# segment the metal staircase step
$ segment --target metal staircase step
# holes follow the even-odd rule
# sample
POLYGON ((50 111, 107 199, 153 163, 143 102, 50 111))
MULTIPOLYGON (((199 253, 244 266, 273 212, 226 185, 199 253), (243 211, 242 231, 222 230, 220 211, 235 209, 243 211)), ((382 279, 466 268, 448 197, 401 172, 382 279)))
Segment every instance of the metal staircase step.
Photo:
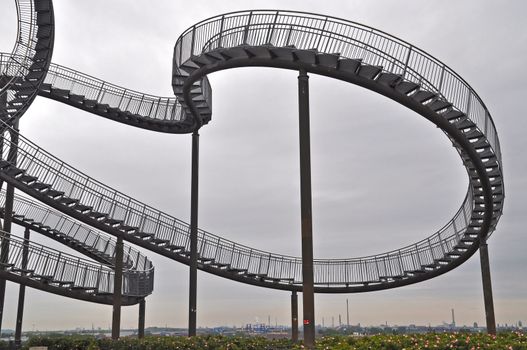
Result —
POLYGON ((455 119, 455 122, 453 123, 456 127, 457 128, 461 130, 464 129, 474 127, 477 125, 474 123, 468 118, 464 116, 463 116, 458 119, 455 119))
POLYGON ((376 81, 383 85, 394 87, 402 78, 400 75, 387 72, 383 72, 378 75, 376 81))
POLYGON ((61 97, 68 97, 70 92, 69 90, 52 87, 51 90, 51 94, 61 97))
POLYGON ((155 235, 151 233, 147 233, 138 231, 139 232, 134 232, 133 235, 142 239, 148 238, 149 239, 154 237, 155 235))
POLYGON ((8 175, 12 177, 16 177, 25 173, 25 170, 17 168, 13 166, 9 168, 4 172, 8 175))
POLYGON ((97 288, 96 287, 80 286, 72 286, 68 289, 79 291, 90 292, 96 292, 97 290, 97 288))
POLYGON ((40 90, 47 92, 51 92, 52 84, 46 83, 42 83, 40 86, 40 90))
POLYGON ((121 224, 119 227, 120 230, 124 231, 129 234, 139 230, 139 228, 137 227, 126 225, 121 224))
POLYGON ((421 90, 412 95, 412 97, 413 99, 421 103, 423 103, 432 99, 433 98, 437 97, 437 94, 429 91, 423 90, 421 90))
POLYGON ((453 120, 458 119, 464 117, 466 118, 466 116, 463 112, 456 110, 449 110, 449 111, 441 115, 444 117, 448 120, 453 120))
POLYGON ((39 182, 35 182, 28 185, 28 186, 40 192, 43 192, 51 188, 51 185, 39 182))
POLYGON ((85 213, 90 211, 94 208, 93 207, 80 204, 78 204, 78 203, 74 205, 73 208, 74 209, 82 213, 85 213))
POLYGON ((48 196, 54 199, 58 199, 58 198, 63 196, 64 194, 64 192, 52 189, 49 189, 46 193, 48 196))
POLYGON ((50 52, 49 48, 42 48, 44 49, 37 50, 36 49, 35 54, 32 58, 33 61, 37 61, 44 60, 49 56, 50 52))
POLYGON ((19 181, 24 183, 28 185, 29 185, 34 182, 38 180, 38 178, 30 175, 24 174, 18 178, 19 181))
POLYGON ((181 251, 185 249, 185 247, 184 246, 180 246, 171 244, 168 244, 164 247, 167 249, 173 251, 181 251))
POLYGON ((338 62, 338 70, 341 71, 348 73, 355 74, 361 65, 361 60, 345 58, 341 58, 338 62))
POLYGON ((190 75, 191 74, 195 71, 200 68, 199 66, 191 61, 187 61, 179 67, 182 70, 186 72, 190 75))
POLYGON ((33 274, 33 276, 31 277, 39 279, 43 282, 51 282, 53 280, 53 276, 47 275, 41 275, 33 274))
MULTIPOLYGON (((217 49, 219 50, 209 51, 211 52, 206 52, 204 55, 209 57, 212 60, 221 61, 225 61, 226 57, 222 55, 220 51, 224 49, 217 49)), ((180 75, 180 77, 184 78, 187 76, 180 75)))
POLYGON ((230 264, 218 262, 219 261, 215 261, 210 263, 211 266, 214 266, 221 269, 227 268, 231 265, 230 264))
POLYGON ((53 22, 53 18, 50 12, 48 11, 40 11, 38 12, 37 13, 37 25, 40 26, 51 25, 53 22))
POLYGON ((420 88, 419 84, 413 82, 407 81, 402 81, 395 86, 395 90, 399 92, 407 95, 413 92, 418 89, 420 88))
POLYGON ((37 35, 36 35, 38 39, 45 38, 49 38, 51 34, 52 28, 51 30, 51 26, 38 26, 37 33, 37 35))
POLYGON ((89 216, 97 220, 99 220, 101 221, 108 217, 108 214, 103 213, 101 212, 91 211, 89 214, 89 216))
POLYGON ((293 55, 298 61, 312 65, 316 64, 316 57, 317 51, 315 50, 293 50, 293 55))
POLYGON ((228 272, 239 273, 237 274, 246 273, 247 271, 247 269, 240 268, 228 267, 227 270, 228 272))
POLYGON ((452 105, 453 104, 447 101, 441 100, 437 99, 439 100, 436 100, 427 105, 429 108, 436 112, 442 110, 446 108, 450 108, 452 105))
POLYGON ((269 48, 272 57, 273 57, 279 60, 292 61, 296 60, 295 59, 292 48, 282 47, 273 47, 269 48))
POLYGON ((78 203, 80 201, 77 199, 75 199, 67 197, 61 197, 58 201, 58 202, 67 206, 73 206, 73 205, 78 203))
POLYGON ((321 66, 333 69, 337 69, 338 65, 339 55, 323 53, 317 53, 316 56, 316 61, 319 66, 321 66))
POLYGON ((190 58, 193 63, 199 66, 203 66, 213 64, 220 61, 213 56, 209 55, 202 55, 204 54, 198 56, 194 56, 190 58))
POLYGON ((260 279, 261 278, 265 278, 266 276, 266 274, 254 273, 247 272, 246 275, 248 277, 252 278, 256 278, 260 279))
POLYGON ((104 219, 104 223, 107 224, 112 227, 120 226, 123 222, 122 220, 115 219, 107 217, 104 219))
POLYGON ((70 287, 75 283, 72 281, 57 281, 57 285, 58 284, 63 287, 70 287))
POLYGON ((93 108, 93 107, 97 106, 98 102, 95 100, 91 100, 87 99, 83 101, 84 106, 85 106, 89 108, 93 108))
POLYGON ((70 92, 69 96, 69 100, 73 102, 79 103, 83 103, 84 99, 85 101, 85 96, 82 95, 72 94, 70 92))
POLYGON ((169 240, 153 237, 152 236, 151 242, 159 246, 162 245, 166 246, 167 245, 171 242, 169 240))
POLYGON ((270 47, 262 46, 250 46, 246 48, 246 50, 250 56, 254 58, 265 59, 271 59, 272 57, 270 50, 269 51, 270 47))
POLYGON ((465 135, 469 140, 472 139, 478 138, 484 136, 482 132, 476 128, 472 128, 468 131, 463 133, 465 134, 465 135))
POLYGON ((369 79, 373 79, 382 71, 382 67, 380 66, 366 65, 361 65, 360 69, 359 67, 358 75, 365 78, 369 79))
POLYGON ((18 272, 23 273, 27 275, 31 275, 34 271, 35 270, 29 269, 25 269, 14 267, 10 270, 13 272, 18 272))
POLYGON ((97 111, 104 112, 106 112, 109 107, 109 105, 107 104, 97 104, 96 107, 97 111))

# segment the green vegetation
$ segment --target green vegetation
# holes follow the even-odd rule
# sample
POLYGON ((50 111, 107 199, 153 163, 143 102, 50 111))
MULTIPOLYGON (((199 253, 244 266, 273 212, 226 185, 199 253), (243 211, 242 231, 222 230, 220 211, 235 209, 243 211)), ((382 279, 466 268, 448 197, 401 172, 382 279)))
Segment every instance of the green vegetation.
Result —
MULTIPOLYGON (((115 342, 109 339, 98 339, 88 336, 69 336, 65 337, 32 337, 23 348, 27 349, 31 346, 47 346, 49 350, 64 350, 68 349, 85 350, 155 350, 199 350, 203 349, 214 350, 270 350, 303 349, 302 344, 295 344, 288 340, 270 340, 260 337, 243 337, 203 336, 192 338, 151 336, 141 340, 134 338, 124 338, 115 342)), ((346 336, 329 336, 317 339, 316 350, 419 350, 423 349, 444 350, 458 349, 463 350, 527 350, 527 335, 517 332, 506 332, 493 337, 486 334, 470 333, 415 334, 405 335, 380 335, 360 337, 346 336)))

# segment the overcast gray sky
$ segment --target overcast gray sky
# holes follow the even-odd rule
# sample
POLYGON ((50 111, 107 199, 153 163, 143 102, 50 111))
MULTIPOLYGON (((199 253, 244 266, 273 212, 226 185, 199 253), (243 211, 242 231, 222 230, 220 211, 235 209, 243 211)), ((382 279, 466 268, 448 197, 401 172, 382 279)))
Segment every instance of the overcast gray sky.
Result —
MULTIPOLYGON (((502 145, 507 198, 503 217, 489 243, 497 323, 512 323, 527 319, 527 295, 525 217, 527 193, 527 164, 521 152, 527 148, 527 122, 522 112, 526 94, 527 26, 523 20, 527 5, 522 1, 344 1, 268 0, 236 1, 104 0, 78 1, 54 0, 56 29, 53 61, 130 89, 171 96, 172 49, 179 35, 188 27, 203 19, 229 11, 261 8, 297 10, 336 16, 376 27, 424 49, 453 68, 473 86, 493 114, 502 145)), ((383 252, 416 242, 443 226, 454 214, 464 198, 468 182, 460 159, 444 135, 425 119, 387 99, 352 85, 311 75, 311 109, 313 200, 315 257, 349 257, 383 252)), ((215 73, 210 76, 214 100, 213 121, 201 130, 200 228, 250 246, 285 254, 300 255, 299 178, 296 72, 263 68, 244 68, 215 73)), ((32 141, 96 179, 188 222, 189 218, 190 156, 190 135, 164 135, 119 124, 39 97, 22 120, 21 132, 32 141)), ((397 289, 364 294, 316 295, 317 324, 345 313, 345 299, 349 298, 351 323, 367 324, 436 324, 450 320, 450 309, 455 307, 457 324, 485 323, 478 254, 460 267, 436 279, 397 289)), ((290 317, 289 293, 239 284, 200 272, 198 282, 198 326, 237 325, 270 319, 286 325, 290 317)), ((24 328, 55 329, 98 326, 107 327, 111 321, 111 308, 52 295, 34 290, 27 290, 24 328)), ((188 267, 148 252, 156 267, 155 291, 147 300, 146 325, 187 326, 188 267)), ((0 51, 10 51, 16 36, 16 14, 13 1, 0 2, 0 51)), ((18 285, 9 282, 4 327, 14 328, 18 285)), ((137 307, 124 307, 123 327, 137 327, 137 307)), ((35 240, 63 249, 67 249, 35 234, 35 240)))

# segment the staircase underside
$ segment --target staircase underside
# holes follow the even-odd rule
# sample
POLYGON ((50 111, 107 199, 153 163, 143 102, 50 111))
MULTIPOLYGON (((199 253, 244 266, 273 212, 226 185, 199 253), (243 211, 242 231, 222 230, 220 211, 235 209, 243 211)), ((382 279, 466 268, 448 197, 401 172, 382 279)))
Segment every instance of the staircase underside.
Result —
MULTIPOLYGON (((105 103, 103 86, 97 95, 91 97, 53 85, 53 81, 40 85, 39 94, 116 121, 156 131, 176 133, 188 133, 210 121, 212 115, 211 92, 206 76, 212 72, 240 67, 257 66, 306 71, 358 85, 396 101, 429 120, 444 132, 460 155, 469 178, 467 196, 453 219, 442 228, 423 240, 409 246, 368 257, 315 260, 315 291, 319 293, 340 293, 363 292, 397 287, 419 282, 438 276, 460 265, 476 252, 480 243, 492 233, 502 213, 504 193, 501 159, 499 144, 492 121, 484 105, 475 105, 485 110, 485 125, 474 117, 472 96, 479 103, 479 98, 468 85, 467 108, 446 99, 440 86, 436 86, 419 73, 408 58, 419 49, 410 46, 406 62, 394 60, 390 66, 379 66, 364 57, 351 57, 322 49, 330 44, 323 36, 329 17, 325 18, 324 27, 302 34, 313 39, 314 47, 301 47, 289 44, 294 25, 280 29, 287 37, 286 44, 276 38, 279 10, 271 23, 253 22, 258 11, 247 12, 247 24, 230 31, 223 27, 225 15, 207 21, 221 20, 221 33, 207 32, 206 42, 195 50, 195 31, 208 24, 201 23, 185 32, 176 43, 172 81, 179 113, 177 117, 158 117, 159 105, 152 97, 150 104, 145 104, 143 96, 137 106, 132 108, 134 97, 123 92, 115 105, 105 103), (254 32, 268 40, 258 43, 251 39, 254 32), (185 48, 190 42, 194 46, 185 48)), ((0 164, 0 178, 36 199, 61 212, 111 235, 121 237, 131 243, 185 264, 189 264, 188 224, 137 201, 95 180, 40 149, 15 131, 10 131, 19 136, 18 154, 21 161, 15 162, 4 157, 0 164)), ((266 252, 233 242, 200 230, 198 246, 199 269, 226 278, 248 284, 275 289, 301 291, 300 258, 266 252)), ((296 17, 319 18, 315 15, 294 13, 296 17)), ((443 73, 451 74, 443 63, 443 73)), ((465 84, 460 77, 452 76, 465 84)))

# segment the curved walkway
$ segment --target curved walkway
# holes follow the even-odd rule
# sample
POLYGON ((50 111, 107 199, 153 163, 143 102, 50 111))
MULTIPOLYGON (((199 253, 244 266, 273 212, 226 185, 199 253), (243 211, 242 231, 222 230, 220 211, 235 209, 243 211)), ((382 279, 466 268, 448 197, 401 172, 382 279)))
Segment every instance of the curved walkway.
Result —
MULTIPOLYGON (((266 66, 296 70, 300 69, 356 84, 391 98, 433 122, 449 137, 462 159, 470 180, 466 197, 455 216, 442 228, 415 244, 365 258, 319 259, 315 261, 315 291, 320 292, 359 292, 397 287, 431 278, 455 268, 476 252, 480 239, 486 239, 493 231, 501 214, 504 195, 500 148, 494 124, 487 109, 475 91, 457 74, 440 61, 404 41, 372 28, 340 19, 304 13, 276 11, 245 11, 222 15, 198 23, 185 32, 177 41, 174 52, 173 86, 180 105, 173 100, 171 112, 158 113, 163 103, 155 104, 156 97, 136 93, 102 82, 95 96, 96 84, 85 84, 81 74, 70 76, 57 66, 51 66, 57 72, 38 89, 41 94, 97 114, 130 124, 153 130, 177 133, 191 132, 211 119, 211 91, 206 75, 215 71, 246 66, 266 66), (79 89, 71 91, 65 88, 65 81, 74 82, 79 89)), ((42 202, 84 223, 185 264, 189 263, 189 224, 142 203, 91 178, 53 156, 12 130, 19 138, 17 147, 18 161, 9 161, 7 150, 3 152, 0 168, 0 178, 42 202)), ((201 230, 198 244, 200 269, 226 278, 264 287, 289 290, 301 290, 301 259, 263 251, 242 245, 201 230)))

